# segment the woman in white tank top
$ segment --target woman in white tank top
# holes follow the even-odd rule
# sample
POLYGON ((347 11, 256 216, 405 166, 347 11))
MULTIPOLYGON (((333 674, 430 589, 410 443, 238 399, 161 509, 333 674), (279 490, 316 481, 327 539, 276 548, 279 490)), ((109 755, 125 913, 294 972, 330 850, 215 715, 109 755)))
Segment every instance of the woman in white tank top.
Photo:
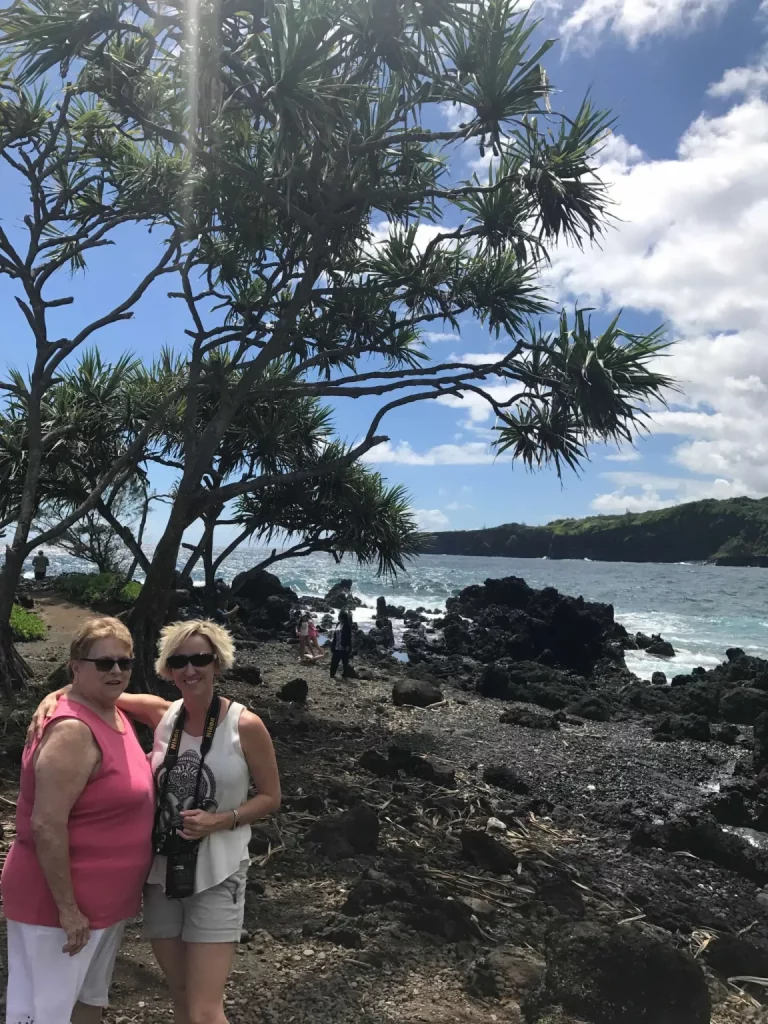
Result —
MULTIPOLYGON (((166 896, 167 857, 155 855, 144 892, 144 928, 168 982, 174 1006, 174 1024, 203 1020, 212 1024, 227 1024, 223 1006, 224 991, 242 928, 251 823, 278 810, 281 798, 280 783, 272 741, 261 719, 238 703, 214 696, 215 676, 233 666, 235 646, 228 631, 208 619, 172 623, 162 631, 156 668, 159 675, 174 682, 183 698, 171 703, 153 695, 124 693, 117 701, 117 708, 154 729, 154 744, 150 759, 159 800, 155 833, 175 834, 197 845, 193 892, 182 899, 166 896), (164 761, 181 709, 185 712, 176 759, 168 773, 164 761), (201 747, 207 726, 213 732, 201 766, 201 747), (251 781, 257 795, 248 798, 251 781)), ((35 717, 41 721, 51 713, 64 689, 44 699, 35 717)))

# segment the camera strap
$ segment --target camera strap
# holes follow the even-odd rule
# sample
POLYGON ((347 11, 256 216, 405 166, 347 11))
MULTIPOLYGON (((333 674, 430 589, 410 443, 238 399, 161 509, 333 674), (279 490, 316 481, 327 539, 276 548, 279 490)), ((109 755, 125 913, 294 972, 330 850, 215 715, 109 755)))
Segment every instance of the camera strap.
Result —
MULTIPOLYGON (((175 719, 162 767, 165 771, 161 789, 158 798, 155 821, 156 829, 166 799, 171 773, 178 759, 182 735, 187 716, 185 707, 183 703, 175 719)), ((221 698, 215 694, 207 710, 205 725, 200 748, 200 761, 196 781, 194 799, 194 808, 198 806, 205 757, 210 751, 218 721, 221 704, 221 698)))

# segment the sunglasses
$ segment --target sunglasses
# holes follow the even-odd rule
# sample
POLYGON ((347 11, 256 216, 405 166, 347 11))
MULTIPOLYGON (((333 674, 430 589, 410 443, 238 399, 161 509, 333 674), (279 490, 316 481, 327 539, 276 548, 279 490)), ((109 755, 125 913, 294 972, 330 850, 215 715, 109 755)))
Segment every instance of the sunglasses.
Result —
POLYGON ((114 658, 103 657, 105 658, 81 658, 82 661, 93 663, 99 672, 106 673, 111 671, 116 664, 121 672, 127 672, 131 670, 134 664, 134 658, 130 657, 114 658))
POLYGON ((201 668, 211 665, 215 659, 214 653, 198 653, 200 654, 184 655, 179 654, 167 657, 166 662, 168 668, 175 670, 183 669, 189 664, 197 668, 201 668))

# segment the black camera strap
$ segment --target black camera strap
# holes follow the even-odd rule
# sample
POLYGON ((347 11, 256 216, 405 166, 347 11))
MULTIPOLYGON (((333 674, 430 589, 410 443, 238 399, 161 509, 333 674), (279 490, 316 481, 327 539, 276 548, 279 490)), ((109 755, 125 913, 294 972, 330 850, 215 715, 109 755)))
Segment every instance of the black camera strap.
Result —
MULTIPOLYGON (((155 831, 158 826, 161 813, 166 800, 171 773, 178 759, 182 735, 187 716, 185 706, 182 704, 174 723, 165 756, 162 765, 165 772, 157 804, 155 820, 155 831)), ((207 710, 205 725, 200 748, 200 761, 196 781, 193 807, 197 808, 199 801, 204 764, 204 760, 210 750, 218 722, 221 703, 221 698, 215 694, 207 710)))

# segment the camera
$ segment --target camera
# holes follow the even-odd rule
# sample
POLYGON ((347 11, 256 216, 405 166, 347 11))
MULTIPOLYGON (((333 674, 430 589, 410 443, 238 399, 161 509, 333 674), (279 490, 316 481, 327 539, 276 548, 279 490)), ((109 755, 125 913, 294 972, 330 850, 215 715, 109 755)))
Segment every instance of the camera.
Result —
POLYGON ((154 837, 154 852, 167 858, 165 894, 168 899, 184 899, 194 894, 195 888, 197 858, 200 840, 186 840, 179 836, 175 829, 183 826, 180 819, 178 823, 174 821, 171 831, 157 833, 154 837))

